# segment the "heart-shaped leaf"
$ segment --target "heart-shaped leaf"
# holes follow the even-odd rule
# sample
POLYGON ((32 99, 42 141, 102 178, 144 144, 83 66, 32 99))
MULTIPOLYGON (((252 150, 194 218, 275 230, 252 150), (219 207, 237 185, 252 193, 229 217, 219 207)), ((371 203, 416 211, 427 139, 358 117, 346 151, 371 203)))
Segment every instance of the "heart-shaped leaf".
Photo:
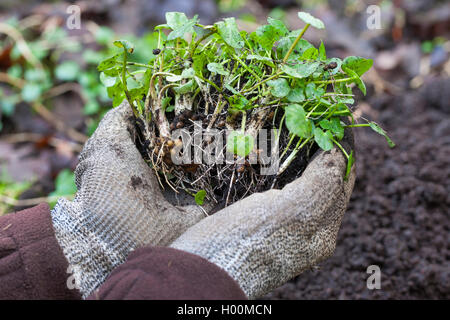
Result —
POLYGON ((316 70, 319 66, 320 62, 313 62, 311 63, 299 63, 295 65, 291 66, 284 64, 281 69, 287 74, 294 77, 299 78, 305 78, 309 76, 316 71, 316 70))
POLYGON ((247 135, 241 132, 236 131, 232 131, 227 138, 227 151, 242 157, 246 157, 253 150, 254 146, 254 139, 251 135, 247 135))
POLYGON ((342 65, 342 68, 345 68, 350 69, 356 72, 358 76, 361 76, 371 68, 373 64, 373 60, 355 56, 350 56, 346 58, 345 58, 342 65))
POLYGON ((324 23, 319 19, 314 17, 310 14, 306 12, 298 12, 298 17, 307 24, 309 24, 314 27, 318 29, 324 29, 325 27, 324 23))
POLYGON ((195 195, 195 201, 198 205, 202 205, 204 204, 204 200, 206 196, 206 191, 202 189, 203 190, 199 190, 195 195))
POLYGON ((290 132, 300 137, 305 138, 310 138, 312 130, 312 126, 311 121, 306 118, 306 114, 302 106, 297 104, 293 104, 286 107, 285 112, 286 118, 285 122, 287 127, 290 132))
POLYGON ((134 45, 130 42, 127 40, 117 40, 112 43, 117 47, 122 48, 128 52, 128 53, 132 53, 134 50, 134 45))
POLYGON ((321 129, 317 127, 314 130, 314 138, 319 147, 325 151, 329 151, 333 148, 333 144, 332 139, 333 137, 330 131, 325 131, 325 132, 321 129))
POLYGON ((281 98, 287 96, 291 90, 289 85, 286 79, 282 78, 279 78, 279 79, 267 81, 267 83, 271 89, 271 94, 276 97, 281 98))
POLYGON ((230 73, 228 71, 224 69, 223 65, 222 65, 218 63, 210 63, 207 65, 207 69, 211 72, 226 76, 227 75, 230 73))
POLYGON ((237 26, 236 22, 234 18, 227 18, 223 21, 216 23, 216 25, 219 34, 226 43, 232 47, 238 49, 240 49, 244 47, 244 41, 241 36, 237 27, 237 26))

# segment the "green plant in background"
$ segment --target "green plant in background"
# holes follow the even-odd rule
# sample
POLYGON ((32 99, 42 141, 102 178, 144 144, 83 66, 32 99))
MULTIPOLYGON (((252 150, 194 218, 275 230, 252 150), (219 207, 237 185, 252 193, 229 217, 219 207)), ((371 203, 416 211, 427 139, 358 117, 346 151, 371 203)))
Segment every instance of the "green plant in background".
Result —
POLYGON ((76 187, 74 173, 68 169, 63 169, 58 175, 55 180, 55 190, 45 197, 19 200, 20 195, 27 190, 33 185, 34 181, 27 181, 17 182, 10 178, 6 170, 2 169, 0 173, 0 216, 10 211, 14 207, 24 207, 36 205, 47 201, 52 209, 59 198, 64 197, 72 200, 77 190, 76 187))
MULTIPOLYGON (((8 35, 2 42, 2 48, 12 46, 10 57, 12 64, 5 73, 1 73, 0 81, 9 84, 12 90, 0 90, 0 110, 3 116, 9 116, 13 114, 16 105, 22 101, 27 102, 36 111, 49 121, 53 120, 51 114, 42 109, 51 106, 51 99, 60 94, 70 91, 74 91, 78 93, 83 101, 87 127, 86 134, 92 134, 111 102, 106 89, 99 80, 99 76, 96 67, 98 63, 113 52, 114 48, 112 43, 117 36, 112 30, 106 27, 95 27, 90 36, 82 37, 69 36, 65 30, 60 27, 49 28, 37 37, 27 27, 23 27, 20 21, 12 18, 8 21, 0 23, 0 32, 8 35)), ((133 40, 142 53, 146 47, 153 46, 156 39, 150 34, 133 40)), ((86 139, 82 135, 68 134, 75 141, 82 142, 86 139)), ((136 55, 136 61, 146 60, 149 56, 142 57, 136 55)), ((57 129, 63 129, 62 125, 56 125, 57 129)))
MULTIPOLYGON (((289 31, 282 21, 268 17, 268 23, 251 33, 238 30, 234 18, 228 18, 209 26, 201 25, 196 17, 189 19, 184 13, 170 12, 165 15, 168 23, 156 27, 159 39, 155 51, 158 56, 151 56, 145 65, 130 61, 136 51, 130 42, 123 40, 114 43, 123 50, 101 62, 98 68, 115 107, 124 99, 128 100, 135 114, 146 126, 146 135, 150 141, 150 147, 161 147, 149 128, 150 122, 156 126, 163 141, 169 141, 171 129, 166 114, 169 110, 166 102, 174 100, 171 111, 177 115, 187 110, 196 110, 199 101, 212 104, 212 119, 218 116, 226 104, 229 115, 228 127, 234 130, 227 149, 244 158, 252 151, 255 135, 265 122, 271 110, 282 114, 279 129, 285 124, 291 135, 288 146, 282 151, 283 161, 278 174, 282 173, 290 164, 300 149, 315 142, 324 150, 330 150, 335 144, 343 151, 348 160, 348 173, 353 162, 353 154, 345 151, 339 142, 343 137, 344 128, 366 126, 385 136, 390 145, 394 145, 379 126, 373 123, 345 125, 341 120, 342 116, 352 116, 352 110, 347 106, 353 103, 352 83, 365 94, 367 89, 360 77, 372 67, 372 60, 353 56, 343 59, 327 57, 323 42, 318 49, 302 37, 310 26, 320 29, 324 28, 323 22, 307 13, 299 12, 298 17, 306 23, 302 30, 289 31), (236 115, 241 115, 241 123, 236 123, 236 115), (295 145, 294 149, 288 152, 290 145, 295 145), (250 113, 252 120, 245 122, 250 113)), ((211 120, 209 128, 215 121, 211 120)))
POLYGON ((3 167, 0 173, 0 216, 8 212, 9 212, 10 208, 16 204, 16 201, 20 194, 29 188, 32 184, 32 182, 16 182, 10 178, 7 172, 3 167))
MULTIPOLYGON (((0 131, 2 130, 4 118, 14 115, 16 105, 22 102, 26 103, 59 131, 66 133, 67 137, 81 145, 87 139, 85 135, 91 135, 97 127, 98 123, 111 104, 106 88, 99 79, 97 68, 98 63, 115 51, 113 43, 117 36, 110 28, 94 26, 89 33, 83 36, 69 36, 63 28, 59 27, 46 28, 43 32, 36 35, 35 31, 32 27, 37 25, 13 19, 0 23, 0 34, 4 36, 0 42, 3 51, 2 56, 10 65, 4 72, 0 71, 0 131), (69 91, 77 92, 83 101, 86 132, 80 133, 70 128, 54 115, 51 110, 53 98, 69 91)), ((72 188, 61 189, 61 185, 69 185, 74 180, 69 177, 69 172, 65 170, 60 173, 55 182, 57 191, 49 195, 48 201, 53 203, 58 196, 71 196, 76 190, 72 188)), ((27 184, 15 184, 9 180, 0 179, 0 184, 11 189, 11 193, 0 193, 3 197, 0 202, 6 203, 4 207, 17 204, 17 197, 21 194, 15 190, 25 191, 27 184)), ((145 49, 151 46, 155 46, 156 37, 151 33, 138 38, 132 38, 141 54, 134 55, 135 61, 145 61, 148 57, 145 49)))
POLYGON ((67 169, 63 169, 58 175, 55 180, 55 190, 48 195, 50 202, 50 206, 53 207, 58 199, 62 197, 73 198, 77 190, 75 182, 75 175, 71 170, 67 169))

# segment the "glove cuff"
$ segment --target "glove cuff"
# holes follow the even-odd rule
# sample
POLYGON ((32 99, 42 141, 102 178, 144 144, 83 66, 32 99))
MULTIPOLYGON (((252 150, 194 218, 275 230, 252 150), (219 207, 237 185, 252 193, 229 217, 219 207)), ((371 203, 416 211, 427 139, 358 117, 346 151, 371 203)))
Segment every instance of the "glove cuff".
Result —
POLYGON ((115 267, 125 262, 128 255, 134 248, 134 244, 120 237, 115 231, 109 228, 95 219, 95 215, 85 211, 81 204, 75 200, 71 202, 64 199, 59 199, 51 214, 56 237, 71 268, 75 282, 82 295, 83 299, 87 297, 104 282, 115 267))

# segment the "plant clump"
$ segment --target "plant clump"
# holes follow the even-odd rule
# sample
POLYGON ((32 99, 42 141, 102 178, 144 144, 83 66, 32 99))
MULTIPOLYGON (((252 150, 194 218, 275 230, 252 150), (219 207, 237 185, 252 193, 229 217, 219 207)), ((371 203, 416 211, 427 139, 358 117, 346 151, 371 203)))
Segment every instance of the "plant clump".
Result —
POLYGON ((197 203, 202 204, 205 199, 225 206, 252 193, 278 187, 298 177, 306 164, 311 150, 318 147, 330 151, 336 144, 348 159, 347 176, 354 161, 353 152, 347 152, 340 143, 346 127, 369 127, 386 137, 389 144, 394 144, 375 122, 356 124, 350 105, 354 104, 353 85, 366 94, 366 87, 360 77, 372 67, 373 60, 354 56, 343 59, 327 57, 324 42, 317 48, 302 37, 309 27, 324 29, 323 22, 307 13, 299 12, 298 17, 306 23, 302 30, 289 31, 282 21, 271 18, 254 32, 239 31, 234 18, 227 18, 212 25, 201 25, 196 15, 190 20, 184 13, 170 12, 166 14, 167 23, 154 28, 159 41, 156 48, 149 48, 150 59, 147 64, 132 62, 133 45, 124 39, 113 42, 121 50, 117 54, 101 62, 98 67, 101 79, 116 107, 126 98, 133 111, 139 133, 138 146, 151 167, 156 171, 162 185, 169 186, 177 192, 182 189, 195 196, 197 203), (206 150, 220 140, 217 135, 209 137, 207 132, 227 132, 224 149, 211 152, 217 158, 223 150, 234 161, 174 163, 174 154, 178 155, 183 148, 181 138, 173 138, 177 129, 191 135, 195 147, 206 150), (277 154, 277 168, 270 174, 261 174, 259 170, 265 165, 251 161, 262 152, 256 143, 260 129, 274 129, 269 135, 269 157, 277 154), (195 138, 196 131, 204 134, 200 143, 195 138), (346 125, 344 118, 352 119, 346 125))

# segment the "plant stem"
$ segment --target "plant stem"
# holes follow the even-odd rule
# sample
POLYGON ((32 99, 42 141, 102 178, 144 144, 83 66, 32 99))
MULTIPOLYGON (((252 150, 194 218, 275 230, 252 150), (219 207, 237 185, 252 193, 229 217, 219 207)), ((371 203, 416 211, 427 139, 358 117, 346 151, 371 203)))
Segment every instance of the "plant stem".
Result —
MULTIPOLYGON (((295 134, 292 134, 292 135, 282 154, 280 157, 281 160, 287 152, 295 137, 296 137, 295 134)), ((299 140, 298 144, 300 142, 299 140)))
POLYGON ((344 82, 351 81, 355 79, 355 77, 348 77, 350 78, 346 78, 334 80, 320 80, 313 81, 313 83, 320 84, 328 84, 344 82))
POLYGON ((276 78, 282 74, 284 72, 279 72, 263 80, 256 84, 252 87, 241 92, 242 93, 244 93, 252 91, 257 88, 257 87, 270 80, 272 80, 276 78))
POLYGON ((345 127, 349 128, 364 127, 370 127, 370 124, 355 124, 353 125, 346 125, 345 127))
POLYGON ((256 78, 260 81, 261 79, 256 73, 241 60, 237 55, 233 54, 233 57, 240 62, 243 67, 256 78))
POLYGON ((155 68, 150 65, 140 63, 136 62, 127 62, 128 65, 143 67, 148 68, 155 68))
POLYGON ((285 56, 283 60, 283 63, 285 63, 291 54, 292 52, 295 48, 299 41, 307 30, 309 28, 310 24, 306 24, 305 26, 299 35, 291 46, 289 50, 285 56))
POLYGON ((337 142, 334 138, 330 139, 337 145, 344 154, 345 155, 347 159, 349 159, 349 155, 348 154, 339 142, 337 142))
POLYGON ((206 34, 197 41, 194 45, 190 53, 191 57, 193 57, 197 48, 200 43, 210 36, 216 32, 215 27, 214 29, 210 31, 210 32, 206 34))
POLYGON ((123 87, 126 97, 133 112, 135 117, 138 118, 139 116, 139 114, 137 110, 134 105, 129 92, 127 88, 126 76, 127 68, 127 51, 128 50, 124 49, 124 54, 122 70, 122 81, 123 87))
POLYGON ((283 173, 289 166, 295 158, 299 150, 303 148, 306 144, 308 142, 311 140, 311 137, 302 142, 301 144, 301 138, 298 142, 295 148, 285 161, 283 163, 279 169, 277 175, 279 175, 283 173))
POLYGON ((243 114, 242 117, 241 128, 242 132, 245 132, 246 120, 247 114, 245 110, 243 110, 242 113, 243 114))

